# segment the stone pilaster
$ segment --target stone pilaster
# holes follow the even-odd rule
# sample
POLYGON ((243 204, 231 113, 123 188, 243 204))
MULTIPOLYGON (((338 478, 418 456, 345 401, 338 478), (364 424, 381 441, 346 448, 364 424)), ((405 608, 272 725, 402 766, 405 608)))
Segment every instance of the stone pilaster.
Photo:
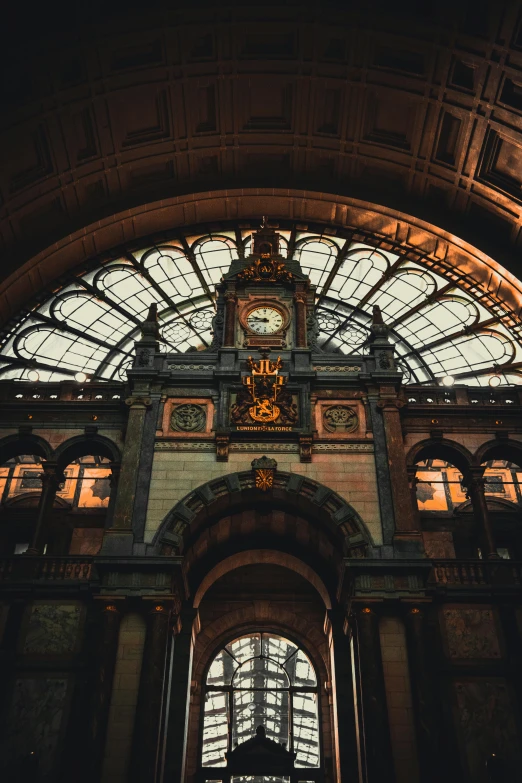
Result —
POLYGON ((225 307, 225 322, 223 346, 226 347, 234 347, 235 343, 235 329, 236 321, 237 299, 235 292, 230 291, 225 294, 226 309, 225 307))
POLYGON ((296 348, 307 348, 306 331, 306 292, 302 291, 299 291, 294 294, 294 298, 296 315, 296 348))
POLYGON ((438 708, 436 692, 437 684, 432 658, 432 652, 426 635, 425 620, 426 609, 421 604, 420 608, 412 605, 404 608, 403 616, 405 625, 409 667, 420 773, 420 777, 423 783, 437 783, 444 778, 443 761, 440 751, 442 742, 439 727, 442 721, 442 717, 438 708))
POLYGON ((171 616, 170 607, 164 602, 154 601, 147 611, 147 626, 134 728, 134 740, 132 750, 130 773, 130 780, 139 783, 146 781, 153 783, 157 778, 160 755, 160 734, 166 685, 165 679, 169 642, 169 628, 171 616))
POLYGON ((385 685, 381 653, 378 610, 374 604, 355 609, 353 617, 356 633, 356 663, 359 675, 358 686, 361 702, 361 715, 360 738, 363 760, 367 783, 395 783, 394 763, 391 744, 385 685))
POLYGON ((168 702, 166 710, 166 721, 163 742, 163 754, 161 779, 165 781, 184 781, 184 775, 187 728, 188 724, 188 712, 190 704, 190 689, 192 665, 192 648, 193 624, 197 614, 196 610, 188 606, 182 609, 179 620, 179 631, 172 641, 172 652, 169 665, 168 702))
POLYGON ((106 530, 102 550, 102 554, 128 555, 132 553, 133 537, 133 515, 146 414, 151 405, 150 397, 133 396, 126 400, 129 410, 125 442, 111 529, 106 530))
POLYGON ((89 718, 89 729, 87 739, 90 755, 86 762, 92 773, 91 780, 99 780, 101 772, 104 754, 111 698, 118 646, 121 615, 116 606, 108 602, 103 608, 101 613, 99 634, 95 660, 96 681, 94 683, 89 718))
POLYGON ((351 645, 351 630, 346 624, 342 611, 330 610, 328 616, 330 622, 333 680, 333 690, 335 697, 335 715, 334 732, 336 739, 337 765, 337 780, 359 781, 359 755, 357 745, 358 727, 354 699, 353 675, 351 645))

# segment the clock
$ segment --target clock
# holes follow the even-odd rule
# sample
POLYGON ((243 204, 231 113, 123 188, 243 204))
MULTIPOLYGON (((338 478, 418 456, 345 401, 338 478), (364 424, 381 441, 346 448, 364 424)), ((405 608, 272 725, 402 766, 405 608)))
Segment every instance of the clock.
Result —
POLYGON ((257 335, 273 335, 281 331, 285 324, 285 317, 281 311, 272 306, 265 305, 255 307, 248 312, 245 319, 249 331, 257 335))

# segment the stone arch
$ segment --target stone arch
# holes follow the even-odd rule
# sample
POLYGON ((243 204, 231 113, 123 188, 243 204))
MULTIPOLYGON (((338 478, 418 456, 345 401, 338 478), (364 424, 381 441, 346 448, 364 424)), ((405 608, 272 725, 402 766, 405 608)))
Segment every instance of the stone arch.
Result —
POLYGON ((229 474, 210 481, 191 491, 169 511, 148 548, 149 554, 179 554, 183 552, 190 537, 198 528, 208 525, 223 516, 245 508, 255 508, 263 503, 273 509, 287 509, 321 526, 337 544, 341 543, 345 556, 366 557, 375 546, 371 535, 363 520, 348 502, 331 489, 303 475, 282 472, 275 470, 273 489, 265 493, 255 487, 255 478, 253 470, 229 474))
POLYGON ((418 461, 431 458, 440 459, 448 462, 457 468, 464 474, 473 463, 473 455, 463 446, 457 442, 444 438, 440 439, 427 439, 420 441, 413 446, 408 453, 407 458, 407 463, 408 467, 414 467, 418 461))
POLYGON ((0 465, 12 457, 24 454, 33 454, 42 458, 48 461, 52 461, 55 455, 53 450, 49 443, 43 438, 28 432, 27 434, 16 434, 10 435, 0 440, 0 465))
POLYGON ((194 596, 193 605, 197 609, 208 589, 222 576, 232 570, 252 563, 259 564, 267 563, 279 565, 294 571, 302 576, 314 587, 324 602, 326 610, 332 608, 331 600, 327 589, 323 582, 313 569, 296 557, 273 550, 250 550, 232 555, 219 563, 205 575, 194 596))
POLYGON ((56 459, 60 467, 64 468, 72 461, 82 456, 93 454, 99 454, 107 458, 112 462, 119 463, 121 459, 121 454, 119 449, 113 441, 101 435, 94 434, 76 436, 60 444, 56 451, 56 459))
MULTIPOLYGON (((195 637, 192 677, 193 683, 203 683, 209 666, 214 656, 224 644, 241 635, 260 630, 277 633, 296 642, 311 659, 318 679, 320 702, 319 721, 323 738, 322 753, 326 756, 333 755, 332 736, 334 717, 328 694, 324 692, 325 684, 331 682, 331 663, 328 659, 329 649, 326 636, 311 622, 290 610, 278 608, 278 618, 267 617, 262 608, 254 608, 254 613, 246 607, 228 612, 195 637)), ((187 736, 187 780, 193 780, 198 766, 198 756, 200 745, 200 734, 203 687, 198 687, 191 693, 191 705, 187 736)))
POLYGON ((491 459, 505 459, 522 467, 522 442, 511 439, 493 439, 481 445, 474 454, 473 459, 475 465, 479 465, 491 459))

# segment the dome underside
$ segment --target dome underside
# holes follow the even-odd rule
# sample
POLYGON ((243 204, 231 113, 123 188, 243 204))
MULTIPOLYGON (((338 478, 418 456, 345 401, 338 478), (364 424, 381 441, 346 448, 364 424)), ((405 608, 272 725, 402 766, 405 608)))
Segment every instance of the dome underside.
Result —
MULTIPOLYGON (((435 263, 432 258, 412 257, 411 253, 369 237, 364 242, 325 231, 316 234, 293 227, 281 230, 283 255, 298 261, 317 291, 316 310, 319 332, 316 349, 326 355, 362 355, 367 351, 372 308, 378 304, 388 325, 405 383, 430 383, 449 374, 462 384, 485 386, 495 375, 502 385, 520 384, 522 366, 522 322, 501 298, 477 285, 470 274, 435 263)), ((82 371, 93 381, 124 380, 133 359, 134 342, 139 336, 139 328, 151 303, 157 303, 165 352, 209 351, 212 344, 212 320, 215 313, 215 286, 235 259, 249 256, 252 229, 234 228, 214 234, 181 235, 137 251, 124 250, 119 257, 95 261, 87 271, 85 267, 11 322, 4 332, 0 353, 0 379, 31 380, 57 381, 70 379, 82 371)))

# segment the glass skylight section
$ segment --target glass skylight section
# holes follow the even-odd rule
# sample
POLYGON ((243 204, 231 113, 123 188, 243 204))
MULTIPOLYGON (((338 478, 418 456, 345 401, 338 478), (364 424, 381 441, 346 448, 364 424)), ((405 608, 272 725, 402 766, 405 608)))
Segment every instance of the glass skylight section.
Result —
MULTIPOLYGON (((69 380, 82 371, 92 380, 124 380, 134 357, 134 341, 139 338, 141 324, 151 303, 157 303, 163 352, 207 351, 213 343, 212 323, 215 313, 215 288, 234 260, 249 255, 252 233, 240 227, 217 234, 195 234, 122 254, 72 277, 6 326, 0 340, 0 379, 29 380, 37 372, 40 381, 69 380)), ((492 303, 471 279, 451 273, 451 279, 400 254, 364 244, 298 230, 281 230, 281 253, 286 257, 290 252, 317 290, 316 316, 319 328, 316 350, 333 355, 364 355, 368 350, 373 305, 378 305, 389 328, 405 383, 431 383, 448 374, 465 385, 487 386, 492 376, 500 377, 502 385, 520 384, 522 377, 522 321, 502 303, 492 303)))

